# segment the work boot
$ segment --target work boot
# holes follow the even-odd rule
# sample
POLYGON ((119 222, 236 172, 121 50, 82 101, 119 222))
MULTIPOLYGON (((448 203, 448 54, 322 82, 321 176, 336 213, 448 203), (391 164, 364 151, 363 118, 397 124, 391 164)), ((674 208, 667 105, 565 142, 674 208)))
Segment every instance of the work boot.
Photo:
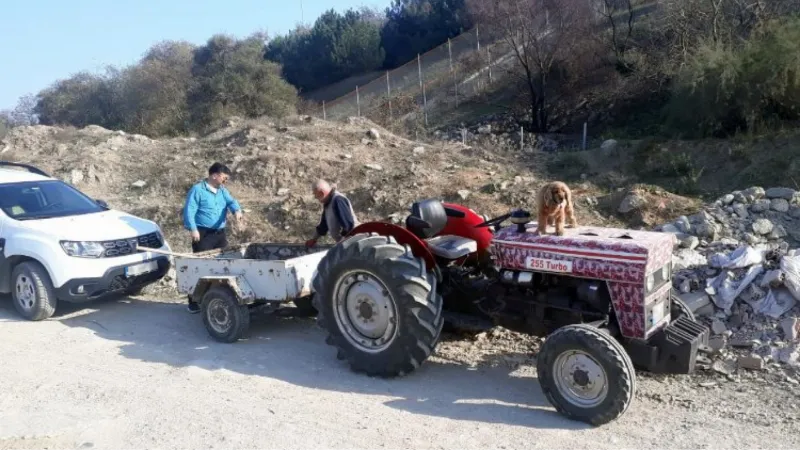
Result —
POLYGON ((199 313, 201 311, 200 306, 200 305, 194 302, 189 302, 187 308, 188 311, 193 314, 199 313))

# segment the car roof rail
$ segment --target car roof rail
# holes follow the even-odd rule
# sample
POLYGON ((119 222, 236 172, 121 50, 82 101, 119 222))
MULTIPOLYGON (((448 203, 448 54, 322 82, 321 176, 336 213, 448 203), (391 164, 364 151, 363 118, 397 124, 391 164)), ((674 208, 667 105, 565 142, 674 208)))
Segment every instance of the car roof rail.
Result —
POLYGON ((51 176, 37 167, 27 164, 8 161, 0 161, 0 167, 17 167, 26 169, 30 172, 46 177, 51 178, 51 176))

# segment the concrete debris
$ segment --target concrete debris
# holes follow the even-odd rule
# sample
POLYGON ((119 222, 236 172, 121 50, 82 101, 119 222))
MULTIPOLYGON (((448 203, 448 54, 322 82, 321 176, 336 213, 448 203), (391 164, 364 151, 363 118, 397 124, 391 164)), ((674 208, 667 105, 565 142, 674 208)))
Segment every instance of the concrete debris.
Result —
POLYGON ((800 254, 800 212, 800 196, 793 188, 765 188, 755 186, 724 195, 695 214, 681 217, 655 228, 660 231, 675 234, 678 240, 673 252, 673 288, 694 313, 696 318, 708 326, 712 336, 709 344, 716 358, 720 358, 712 369, 726 374, 734 361, 733 369, 765 370, 770 363, 798 364, 800 353, 797 347, 800 330, 800 254))
POLYGON ((780 326, 783 331, 784 335, 784 339, 791 342, 798 340, 798 336, 800 333, 800 322, 797 317, 786 317, 780 321, 780 326))
POLYGON ((581 146, 581 140, 573 135, 565 135, 553 133, 531 133, 511 114, 499 113, 485 116, 475 123, 454 125, 435 130, 433 134, 435 138, 447 141, 469 144, 475 142, 483 142, 500 149, 508 149, 517 151, 521 148, 526 153, 532 153, 536 151, 555 152, 563 148, 575 148, 581 146))
POLYGON ((714 335, 720 335, 726 332, 727 328, 725 324, 720 320, 716 318, 712 320, 711 329, 714 335))
POLYGON ((738 367, 746 369, 755 370, 764 370, 764 360, 760 356, 756 355, 752 355, 750 356, 742 356, 738 358, 737 363, 738 367))

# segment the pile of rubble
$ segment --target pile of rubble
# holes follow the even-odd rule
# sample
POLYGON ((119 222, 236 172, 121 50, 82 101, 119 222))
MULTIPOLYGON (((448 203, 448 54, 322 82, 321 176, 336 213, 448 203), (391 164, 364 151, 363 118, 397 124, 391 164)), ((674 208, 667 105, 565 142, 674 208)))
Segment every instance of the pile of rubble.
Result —
POLYGON ((767 369, 774 364, 800 367, 800 320, 800 248, 800 192, 787 188, 770 188, 752 187, 723 196, 696 214, 658 227, 660 231, 676 233, 679 243, 674 256, 673 285, 698 318, 705 321, 712 331, 711 346, 715 353, 713 370, 730 375, 737 367, 758 370, 767 369))

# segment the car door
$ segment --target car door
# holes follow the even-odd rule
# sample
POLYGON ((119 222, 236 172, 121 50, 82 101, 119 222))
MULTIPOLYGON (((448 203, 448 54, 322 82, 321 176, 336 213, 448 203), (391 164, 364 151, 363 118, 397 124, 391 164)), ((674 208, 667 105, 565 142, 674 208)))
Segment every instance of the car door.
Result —
POLYGON ((9 292, 10 267, 8 267, 8 260, 5 254, 5 248, 7 239, 6 232, 8 228, 7 222, 9 220, 2 209, 0 209, 0 293, 5 293, 9 292))
POLYGON ((4 226, 8 219, 2 209, 0 209, 0 259, 3 258, 3 253, 5 241, 6 236, 5 235, 4 226))

